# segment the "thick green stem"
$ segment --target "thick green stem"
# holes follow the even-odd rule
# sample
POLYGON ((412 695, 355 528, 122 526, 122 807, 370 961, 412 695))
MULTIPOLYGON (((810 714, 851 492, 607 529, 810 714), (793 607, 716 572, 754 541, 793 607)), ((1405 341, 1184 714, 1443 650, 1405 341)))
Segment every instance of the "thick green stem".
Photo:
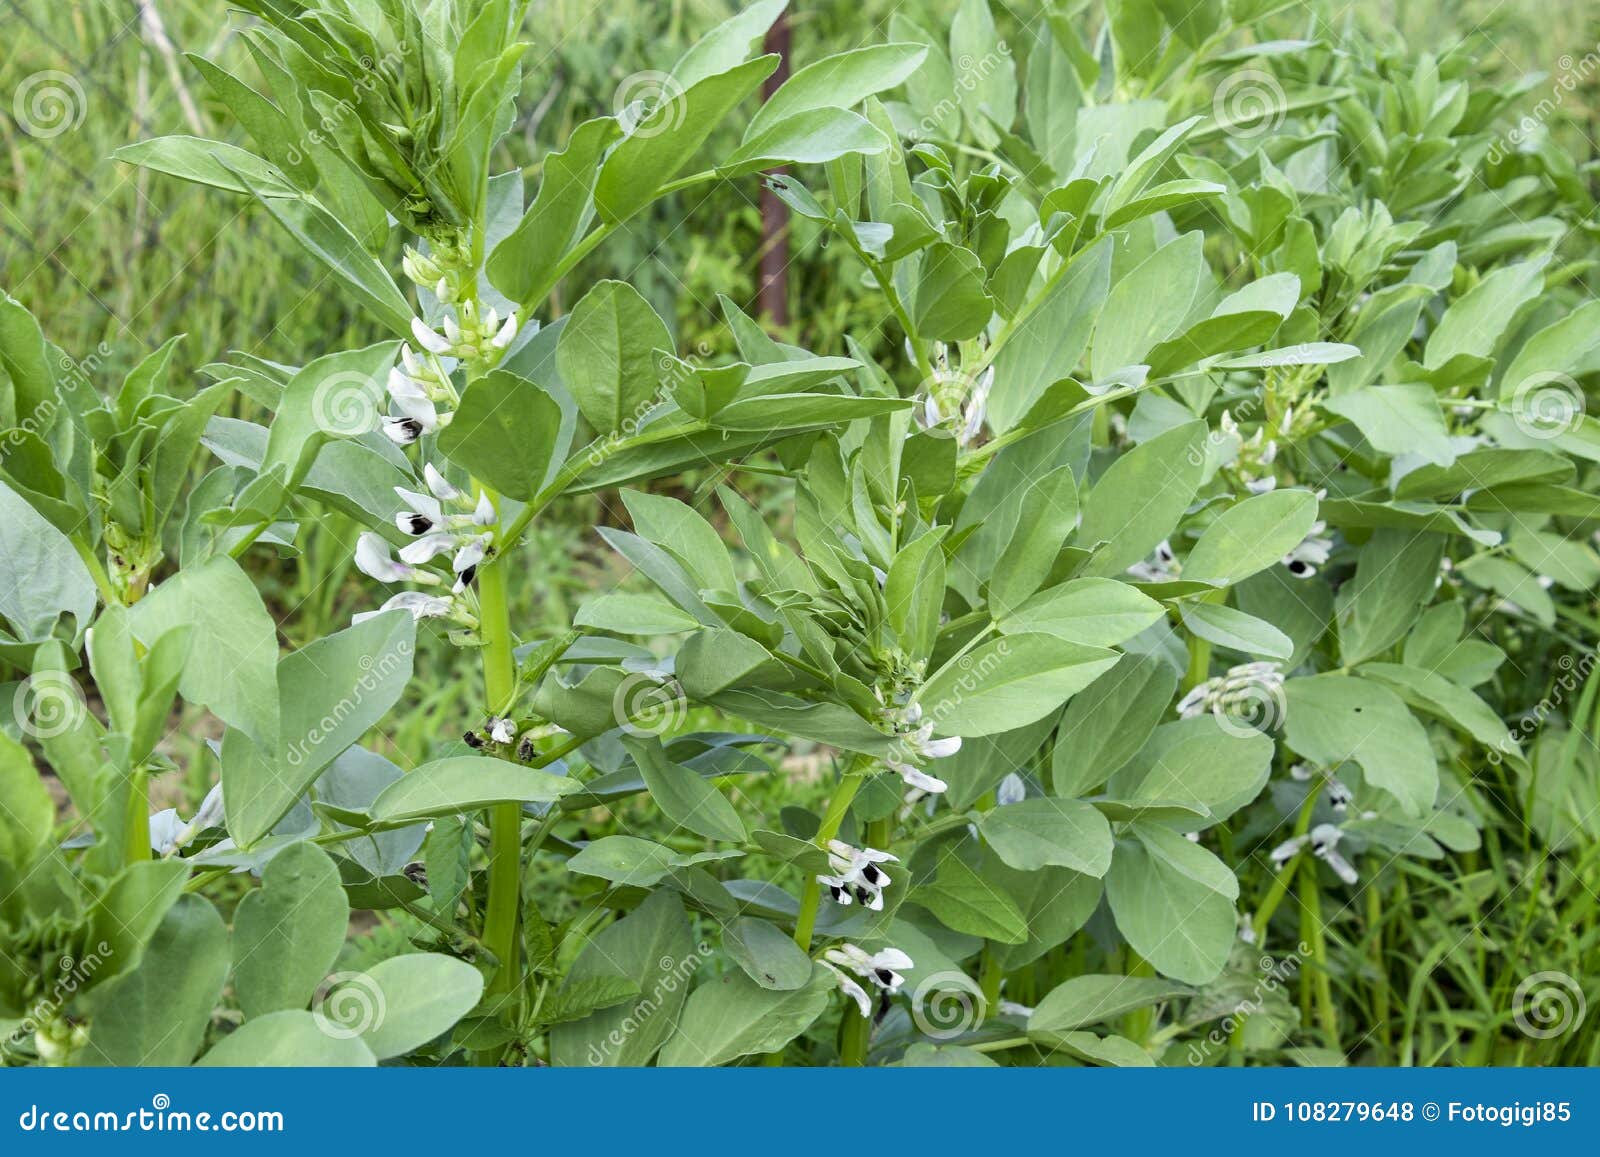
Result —
MULTIPOLYGON (((862 776, 852 773, 862 763, 859 759, 845 775, 831 799, 813 842, 819 847, 826 847, 828 841, 836 837, 851 804, 863 780, 862 776)), ((820 904, 821 887, 814 875, 805 881, 793 939, 802 951, 809 954, 820 904)), ((865 1023, 856 1006, 849 1004, 841 1030, 841 1059, 843 1063, 861 1064, 861 1060, 845 1061, 846 1047, 855 1048, 849 1043, 853 1033, 861 1030, 852 1028, 852 1017, 865 1023)), ((766 1055, 764 1063, 768 1066, 780 1066, 783 1062, 783 1051, 779 1050, 766 1055)), ((866 1042, 863 1036, 860 1042, 860 1055, 864 1059, 866 1042)))
POLYGON ((131 864, 151 858, 148 774, 141 768, 137 768, 130 774, 129 797, 126 815, 126 823, 124 863, 131 864))
MULTIPOLYGON (((495 806, 490 813, 490 863, 483 940, 499 963, 489 987, 490 994, 509 993, 517 988, 517 924, 520 905, 521 807, 515 803, 495 806)), ((499 557, 481 568, 477 577, 486 700, 490 714, 508 710, 516 687, 504 559, 499 557)))
POLYGON ((1310 977, 1318 1017, 1329 1047, 1340 1049, 1337 1014, 1332 995, 1325 931, 1321 913, 1321 899, 1316 870, 1316 859, 1307 857, 1302 864, 1301 923, 1302 936, 1310 949, 1311 960, 1310 977))
POLYGON ((122 601, 121 595, 111 582, 104 567, 92 549, 75 536, 69 536, 69 541, 87 568, 103 602, 108 606, 119 605, 122 601))
POLYGON ((1004 975, 992 943, 986 941, 981 953, 979 975, 979 983, 982 999, 982 1006, 980 1011, 981 1021, 990 1018, 998 1007, 1002 982, 1004 975))
MULTIPOLYGON (((824 848, 830 840, 836 837, 851 804, 863 780, 863 776, 847 773, 830 801, 814 841, 817 846, 824 848)), ((795 941, 802 951, 809 953, 820 903, 821 886, 814 875, 805 882, 794 937, 795 941)))
POLYGON ((871 1030, 871 1022, 852 1001, 847 1007, 840 1031, 840 1064, 845 1067, 863 1067, 866 1062, 871 1030))
MULTIPOLYGON (((1250 924, 1259 944, 1266 946, 1268 924, 1295 876, 1301 853, 1296 853, 1295 857, 1281 868, 1256 912, 1250 924)), ((1322 784, 1318 782, 1313 784, 1301 808, 1292 834, 1295 838, 1305 835, 1309 830, 1315 806, 1322 784)))

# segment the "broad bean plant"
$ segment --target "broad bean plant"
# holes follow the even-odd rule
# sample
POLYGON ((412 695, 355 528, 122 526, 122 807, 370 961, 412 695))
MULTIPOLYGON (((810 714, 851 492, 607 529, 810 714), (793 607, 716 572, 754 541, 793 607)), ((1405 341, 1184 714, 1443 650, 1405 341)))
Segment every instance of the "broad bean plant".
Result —
MULTIPOLYGON (((1388 975, 1381 914, 1416 862, 1468 873, 1495 812, 1526 814, 1525 869, 1595 839, 1592 654, 1597 429, 1584 404, 1600 362, 1600 308, 1589 298, 1594 206, 1570 156, 1506 133, 1519 92, 1477 86, 1469 60, 1389 57, 1268 0, 1054 5, 1014 15, 966 0, 937 28, 896 13, 879 39, 805 65, 762 95, 780 60, 758 51, 784 0, 736 11, 611 114, 584 121, 539 157, 536 187, 503 158, 528 47, 521 0, 240 0, 249 76, 190 60, 247 141, 168 136, 126 146, 120 160, 227 195, 315 258, 322 281, 387 336, 361 348, 220 353, 191 380, 175 338, 113 386, 9 296, 0 301, 0 618, 16 713, 0 745, 0 1054, 8 1064, 706 1065, 1339 1063, 1401 1033, 1386 1009, 1354 1024, 1333 996, 1353 953, 1388 975), (799 349, 723 297, 717 348, 679 349, 672 328, 627 280, 578 281, 583 258, 636 231, 655 202, 711 184, 765 182, 879 302, 834 349, 799 349), (349 518, 366 605, 345 628, 285 651, 259 563, 293 557, 306 524, 349 518), (625 576, 553 635, 517 621, 530 533, 599 493, 607 518, 592 533, 625 576), (387 742, 384 720, 427 694, 426 635, 468 653, 482 672, 476 714, 414 751, 387 742), (176 719, 207 720, 210 790, 192 816, 156 807, 176 719), (347 968, 351 919, 403 928, 377 960, 347 968)), ((1510 1020, 1520 959, 1485 997, 1510 1020)))

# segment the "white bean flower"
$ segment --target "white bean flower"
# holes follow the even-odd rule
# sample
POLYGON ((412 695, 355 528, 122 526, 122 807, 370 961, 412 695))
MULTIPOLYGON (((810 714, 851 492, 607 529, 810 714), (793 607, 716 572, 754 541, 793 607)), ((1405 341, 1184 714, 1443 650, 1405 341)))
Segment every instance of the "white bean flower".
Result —
POLYGON ((841 990, 855 1001, 863 1017, 869 1017, 872 1012, 872 1002, 866 990, 854 977, 861 977, 886 994, 898 993, 904 982, 904 972, 914 966, 910 957, 900 950, 890 947, 870 954, 855 944, 843 943, 824 952, 820 962, 833 972, 841 990))
POLYGON ((883 891, 891 882, 890 877, 877 865, 898 862, 898 857, 886 852, 870 848, 857 849, 841 840, 829 840, 828 851, 831 875, 820 875, 816 878, 836 903, 845 906, 857 903, 870 910, 879 911, 883 906, 883 891))

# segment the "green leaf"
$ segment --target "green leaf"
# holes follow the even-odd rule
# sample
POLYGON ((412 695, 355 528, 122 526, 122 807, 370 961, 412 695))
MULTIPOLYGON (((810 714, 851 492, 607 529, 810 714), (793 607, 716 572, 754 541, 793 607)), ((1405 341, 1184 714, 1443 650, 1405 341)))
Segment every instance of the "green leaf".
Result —
POLYGON ((329 1035, 323 1022, 311 1013, 301 1010, 284 1010, 249 1020, 206 1053, 196 1064, 209 1067, 371 1067, 377 1064, 373 1054, 359 1037, 329 1035))
POLYGON ((578 610, 573 619, 574 625, 623 635, 650 636, 673 634, 696 630, 701 626, 695 618, 663 600, 649 596, 612 592, 591 599, 578 610))
POLYGON ((659 741, 653 738, 648 741, 630 737, 623 740, 623 745, 633 757, 653 798, 668 820, 710 839, 742 844, 748 836, 745 827, 733 805, 705 777, 668 759, 659 741))
MULTIPOLYGON (((763 989, 790 991, 804 987, 812 975, 813 965, 810 959, 796 944, 792 937, 770 922, 743 916, 724 927, 723 940, 725 949, 747 976, 763 989)), ((821 857, 821 852, 812 845, 806 845, 821 857)), ((772 837, 777 833, 763 833, 772 837)))
POLYGON ((1045 288, 1022 308, 995 360, 996 379, 988 404, 988 419, 992 429, 1000 434, 1017 425, 1052 384, 1075 374, 1108 297, 1113 250, 1109 237, 1078 253, 1049 279, 1045 288))
POLYGON ((963 0, 950 22, 949 58, 960 65, 957 75, 958 86, 955 94, 970 128, 983 144, 992 144, 996 138, 995 129, 1008 130, 1016 115, 1016 81, 1013 61, 1006 43, 999 35, 987 0, 963 0))
POLYGON ((1049 575, 1066 541, 1076 528, 1079 508, 1076 480, 1071 466, 1063 465, 1044 475, 1021 496, 1014 530, 998 560, 995 573, 989 579, 988 594, 992 616, 999 619, 1011 612, 1036 592, 1049 575))
POLYGON ((712 416, 711 423, 723 431, 762 430, 768 431, 816 429, 910 409, 914 402, 910 399, 818 393, 774 394, 737 400, 712 416))
POLYGON ((1203 288, 1208 271, 1202 252, 1204 236, 1198 229, 1168 242, 1116 281, 1105 304, 1105 317, 1115 321, 1095 329, 1090 360, 1091 372, 1096 381, 1105 379, 1115 370, 1142 363, 1151 348, 1172 336, 1188 317, 1203 288))
POLYGON ((79 1064, 125 1066, 188 1066, 201 1047, 229 973, 230 955, 227 928, 211 903, 199 896, 185 894, 166 912, 137 967, 95 992, 96 1009, 89 1044, 79 1064))
POLYGON ((1415 708, 1422 710, 1475 739, 1488 750, 1499 752, 1515 765, 1523 761, 1515 736, 1496 712, 1483 699, 1436 670, 1392 663, 1368 662, 1358 668, 1362 677, 1388 686, 1415 708))
POLYGON ((808 111, 830 108, 837 110, 850 109, 871 96, 901 84, 916 71, 928 53, 925 46, 907 43, 891 43, 866 46, 825 57, 798 70, 765 102, 752 119, 745 135, 746 142, 782 121, 808 111))
POLYGON ((1099 879, 1053 866, 1035 871, 1021 872, 991 861, 985 865, 984 879, 1004 889, 1022 911, 1028 928, 1028 938, 1020 944, 994 946, 998 965, 1008 971, 1033 963, 1084 927, 1100 903, 1103 889, 1099 879))
POLYGON ((384 718, 401 696, 412 675, 416 622, 405 612, 387 612, 316 641, 280 660, 277 673, 281 731, 280 755, 261 778, 229 777, 234 768, 261 770, 255 760, 224 768, 229 831, 242 847, 252 845, 272 828, 332 761, 384 718))
POLYGON ((1579 373, 1586 360, 1600 343, 1600 302, 1589 301, 1575 309, 1564 318, 1537 331, 1521 347, 1500 376, 1499 397, 1503 400, 1515 399, 1519 389, 1527 392, 1529 383, 1551 382, 1556 375, 1573 375, 1579 373))
POLYGON ((1117 661, 1117 653, 1108 649, 1067 642, 1045 634, 1016 634, 990 640, 934 674, 923 686, 917 696, 926 717, 934 722, 941 735, 980 736, 1027 725, 1061 706, 1072 695, 1090 684, 1117 661))
POLYGON ((597 433, 631 432, 659 397, 660 368, 656 350, 671 350, 671 336, 664 322, 636 289, 623 282, 608 280, 597 283, 576 305, 562 332, 557 347, 557 362, 564 382, 574 396, 581 412, 597 433))
MULTIPOLYGON (((469 384, 451 421, 439 435, 439 451, 504 496, 525 502, 533 499, 545 485, 553 462, 563 456, 561 406, 542 386, 508 371, 497 369, 469 384)), ((571 330, 571 323, 563 331, 563 339, 571 330)))
POLYGON ((349 909, 338 871, 329 856, 314 844, 303 842, 291 845, 270 860, 263 871, 261 888, 246 895, 235 912, 233 944, 235 990, 247 1020, 282 1009, 304 1008, 334 964, 345 941, 349 909))
POLYGON ((143 953, 171 907, 178 901, 188 877, 188 866, 179 861, 136 861, 117 874, 89 908, 89 942, 96 945, 105 944, 104 963, 94 974, 97 983, 131 972, 139 966, 143 953))
POLYGON ((636 998, 640 995, 637 985, 625 978, 605 976, 592 976, 564 986, 553 993, 539 1009, 539 1021, 548 1025, 579 1020, 598 1010, 603 1010, 636 998))
POLYGON ((591 217, 591 197, 600 168, 601 157, 620 134, 618 122, 610 116, 584 122, 572 131, 564 150, 545 155, 539 192, 518 225, 491 253, 485 269, 492 284, 513 301, 535 306, 543 301, 554 286, 560 262, 578 240, 591 217))
POLYGON ((690 86, 708 77, 723 73, 743 63, 760 44, 765 34, 787 6, 787 0, 759 0, 724 20, 684 52, 671 71, 672 77, 682 86, 690 86))
POLYGON ((1387 455, 1415 454, 1438 466, 1447 466, 1455 459, 1455 453, 1438 400, 1431 385, 1373 385, 1354 390, 1323 402, 1325 408, 1351 421, 1374 448, 1387 455))
POLYGON ((852 153, 869 154, 887 151, 893 142, 859 114, 839 108, 822 107, 809 109, 763 126, 759 132, 747 133, 744 143, 722 163, 719 170, 728 175, 791 163, 824 163, 852 153))
POLYGON ((437 953, 413 953, 383 959, 364 973, 358 973, 325 993, 318 1011, 343 1032, 360 1028, 360 1038, 379 1060, 406 1054, 447 1031, 479 1002, 484 987, 483 974, 466 962, 437 953), (343 1014, 352 1007, 358 1011, 353 1019, 343 1014))
POLYGON ((1336 365, 1356 358, 1361 352, 1358 347, 1343 343, 1307 342, 1283 348, 1226 358, 1210 363, 1211 369, 1258 369, 1308 365, 1336 365))
POLYGON ((735 591, 739 584, 728 550, 714 527, 691 506, 670 497, 625 490, 620 493, 638 535, 673 556, 703 590, 735 591))
POLYGON ((1103 877, 1111 861, 1113 841, 1110 827, 1103 815, 1087 802, 1056 798, 1038 798, 998 807, 984 815, 978 826, 980 832, 1004 862, 1019 870, 1032 871, 1050 865, 1065 867, 1095 878, 1103 877))
MULTIPOLYGON (((338 219, 313 201, 272 198, 259 188, 251 187, 250 191, 271 216, 335 277, 372 316, 398 335, 409 337, 413 311, 386 269, 338 219)), ((244 177, 243 182, 248 188, 252 183, 244 177)))
POLYGON ((1231 872, 1206 850, 1165 828, 1138 826, 1133 831, 1134 839, 1120 841, 1105 880, 1106 897, 1117 926, 1131 947, 1163 974, 1190 984, 1207 984, 1221 973, 1236 939, 1235 882, 1230 892, 1222 877, 1232 880, 1231 872))
POLYGON ((6 801, 0 811, 0 861, 25 876, 39 855, 51 845, 56 819, 56 805, 28 750, 4 732, 0 732, 0 797, 6 801))
POLYGON ((12 404, 9 408, 0 408, 0 419, 16 423, 20 430, 36 426, 35 434, 42 435, 48 432, 59 394, 52 358, 37 319, 22 304, 0 290, 0 363, 10 381, 7 396, 12 404))
POLYGON ((1382 528, 1373 534, 1361 550, 1354 578, 1341 585, 1336 600, 1341 662, 1348 667, 1382 652, 1399 640, 1417 619, 1424 603, 1434 595, 1444 543, 1443 535, 1382 528))
POLYGON ((664 1044, 658 1063, 662 1066, 716 1066, 744 1056, 777 1051, 807 1029, 825 1009, 834 986, 830 973, 814 966, 809 982, 796 989, 778 990, 761 987, 742 972, 730 973, 703 983, 691 995, 677 1020, 676 1031, 664 1044))
POLYGON ((1169 664, 1154 655, 1127 654, 1107 673, 1071 700, 1062 716, 1051 761, 1052 789, 1057 796, 1076 797, 1097 789, 1139 751, 1167 711, 1177 686, 1177 675, 1169 664))
POLYGON ((1317 498, 1308 490, 1283 489, 1252 496, 1228 508, 1208 525, 1183 564, 1182 577, 1227 587, 1278 562, 1305 539, 1317 517, 1317 498))
POLYGON ((236 193, 271 198, 298 197, 298 191, 280 170, 261 157, 243 148, 223 142, 183 135, 172 135, 131 143, 112 152, 114 159, 179 178, 236 193))
POLYGON ((87 626, 99 599, 94 582, 70 540, 11 488, 0 481, 0 614, 18 641, 33 642, 49 638, 60 615, 71 614, 76 631, 87 626))
MULTIPOLYGON (((377 427, 379 410, 385 395, 385 380, 398 355, 399 345, 391 340, 355 350, 339 351, 313 360, 292 375, 277 406, 257 474, 266 475, 280 468, 286 487, 293 491, 306 479, 320 450, 330 439, 365 434, 377 427)), ((280 504, 276 504, 263 514, 276 516, 280 504)))
POLYGON ((1132 638, 1162 619, 1164 612, 1160 604, 1127 583, 1108 578, 1079 578, 1035 594, 1019 607, 999 620, 1000 629, 1007 635, 1038 632, 1072 642, 1096 646, 1115 646, 1132 638))
POLYGON ((1108 1023, 1128 1012, 1192 993, 1188 987, 1152 977, 1090 974, 1072 977, 1052 989, 1038 1004, 1029 1018, 1027 1027, 1029 1034, 1060 1034, 1089 1025, 1108 1023))
POLYGON ((192 638, 178 687, 185 700, 206 706, 232 728, 238 728, 263 749, 276 752, 278 739, 277 628, 250 579, 230 557, 218 556, 166 579, 130 609, 134 633, 147 648, 174 628, 192 627, 192 638))
MULTIPOLYGON (((1161 724, 1137 754, 1113 776, 1111 791, 1129 801, 1182 805, 1203 813, 1208 817, 1202 827, 1226 817, 1255 798, 1268 779, 1274 748, 1273 739, 1260 731, 1248 731, 1243 717, 1225 724, 1209 714, 1161 724)), ((1265 729, 1274 726, 1286 712, 1279 700, 1268 695, 1249 722, 1265 729)))
POLYGON ((940 529, 922 536, 898 550, 888 569, 884 587, 889 622, 903 650, 914 659, 924 659, 932 652, 937 638, 945 586, 946 563, 942 545, 945 537, 944 530, 940 529))
POLYGON ((673 88, 610 153, 600 171, 594 197, 602 219, 611 225, 626 220, 654 198, 662 187, 678 174, 722 121, 776 69, 779 57, 768 55, 696 81, 681 91, 673 88))
POLYGON ((1086 501, 1077 541, 1087 547, 1102 542, 1083 570, 1089 575, 1114 576, 1146 558, 1156 545, 1169 537, 1194 497, 1203 476, 1207 428, 1204 422, 1187 422, 1147 440, 1116 459, 1097 480, 1086 501))
POLYGON ((975 338, 983 331, 994 311, 994 304, 985 287, 984 269, 977 256, 969 249, 942 241, 929 247, 921 256, 918 277, 909 307, 912 326, 917 336, 926 339, 952 342, 975 338))
POLYGON ((663 889, 652 894, 632 913, 603 929, 583 948, 562 987, 569 988, 595 976, 619 977, 633 983, 641 994, 639 999, 596 1011, 578 1021, 556 1025, 551 1032, 551 1063, 560 1066, 635 1066, 648 1064, 673 1030, 689 993, 689 982, 705 956, 696 950, 692 928, 677 894, 663 889))
POLYGON ((1294 274, 1278 273, 1257 280, 1223 299, 1209 317, 1191 326, 1181 335, 1159 344, 1150 351, 1148 358, 1151 378, 1164 377, 1211 356, 1259 345, 1269 341, 1294 309, 1299 297, 1299 280, 1294 274))
POLYGON ((1093 1065, 1121 1067, 1153 1067, 1158 1063, 1144 1048, 1129 1039, 1113 1034, 1103 1036, 1087 1031, 1075 1031, 1051 1037, 1051 1043, 1057 1048, 1093 1065))
POLYGON ((1027 923, 1014 901, 988 883, 956 853, 948 851, 941 856, 933 880, 915 887, 909 899, 930 911, 949 929, 1009 944, 1023 943, 1028 937, 1027 923))
POLYGON ((1275 626, 1257 617, 1224 605, 1202 602, 1189 602, 1181 607, 1181 616, 1185 627, 1197 637, 1244 654, 1287 660, 1294 654, 1294 642, 1275 626))
POLYGON ((421 764, 379 794, 368 811, 375 824, 392 827, 435 816, 479 810, 501 803, 551 802, 579 788, 577 781, 536 769, 485 756, 453 756, 421 764))
POLYGON ((1450 304, 1429 337, 1424 353, 1423 364, 1426 369, 1437 369, 1459 355, 1489 357, 1503 333, 1522 307, 1540 293, 1544 285, 1544 272, 1550 256, 1544 255, 1489 272, 1475 287, 1450 304))
POLYGON ((743 853, 736 851, 680 853, 652 841, 628 835, 609 835, 590 842, 567 861, 568 871, 601 878, 619 886, 634 887, 650 887, 674 870, 716 860, 735 858, 743 853))
POLYGON ((1438 770, 1427 733, 1398 696, 1388 688, 1355 676, 1332 673, 1292 679, 1284 684, 1288 708, 1285 721, 1287 742, 1300 755, 1330 769, 1349 759, 1359 764, 1368 783, 1393 795, 1409 815, 1420 816, 1433 806, 1439 783, 1438 770))

